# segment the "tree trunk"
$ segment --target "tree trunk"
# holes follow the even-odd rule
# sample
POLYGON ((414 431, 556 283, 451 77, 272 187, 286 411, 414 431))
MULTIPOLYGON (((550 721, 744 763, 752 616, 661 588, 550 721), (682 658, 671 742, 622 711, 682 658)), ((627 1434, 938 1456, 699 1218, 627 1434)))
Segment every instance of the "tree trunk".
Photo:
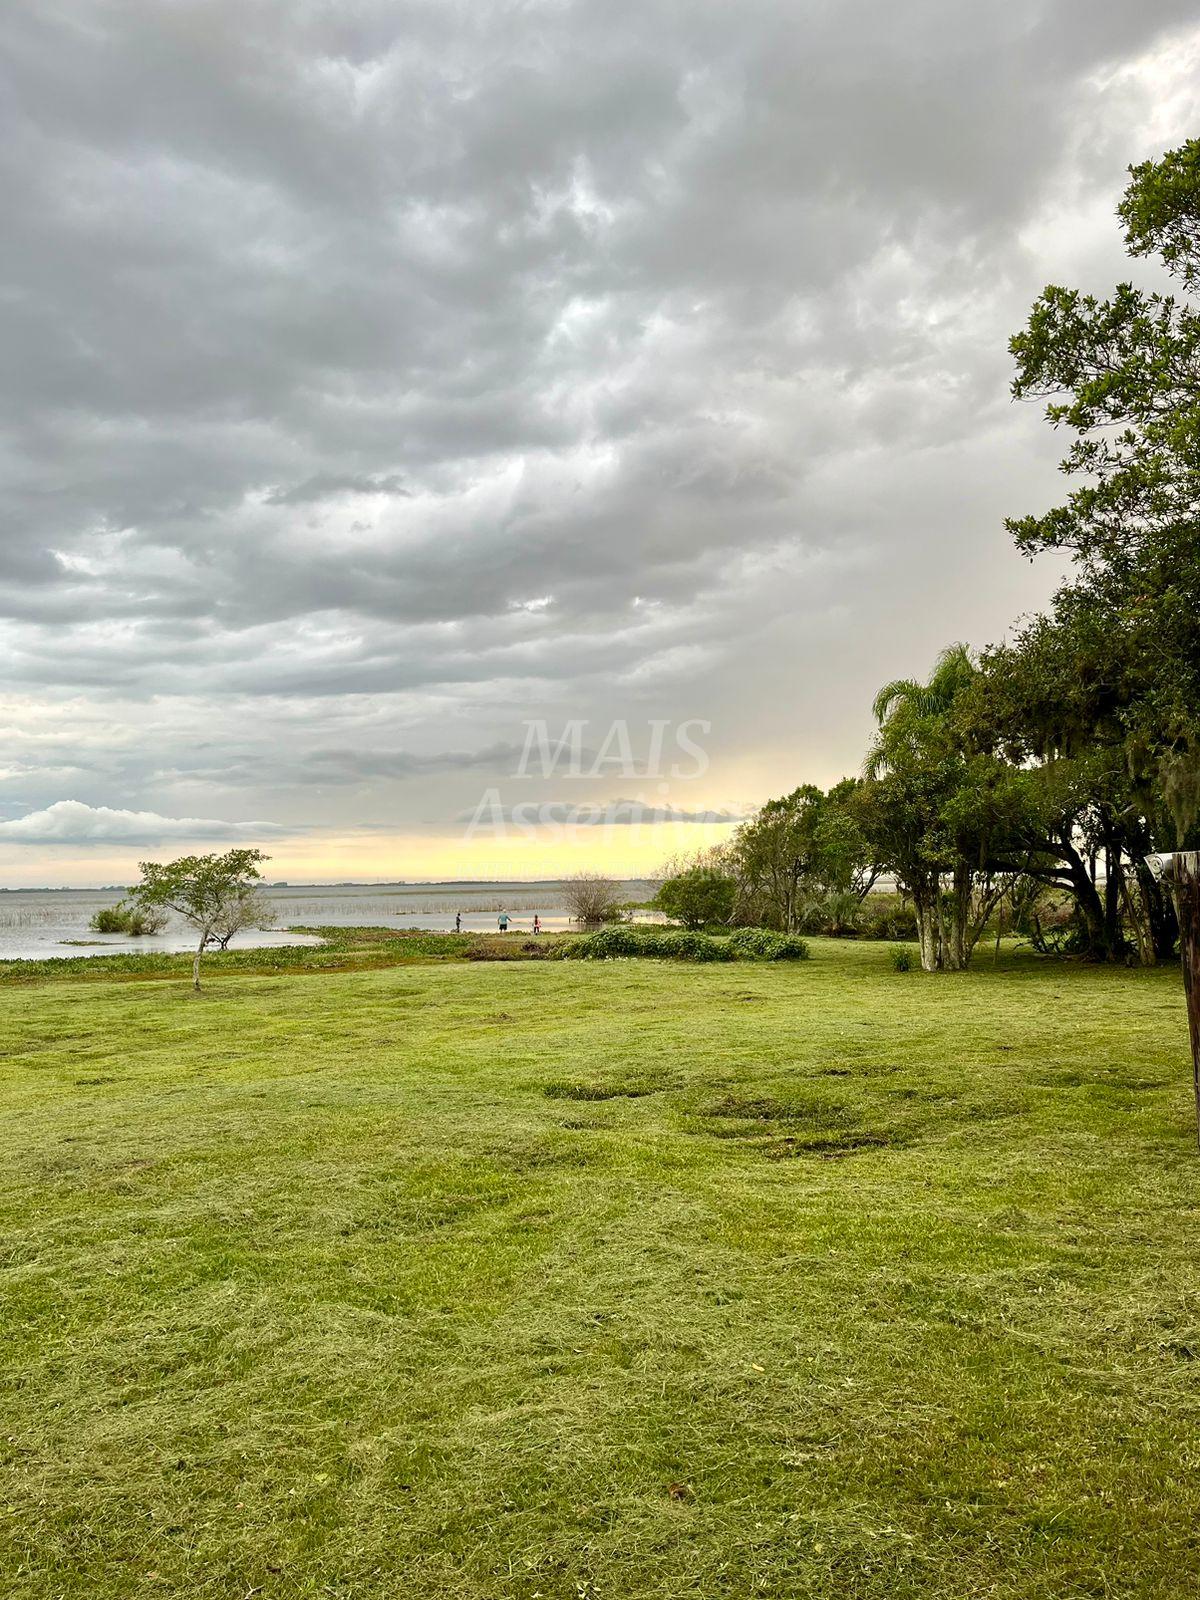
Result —
POLYGON ((775 878, 776 888, 776 900, 781 931, 789 935, 795 933, 795 903, 796 887, 793 873, 789 870, 778 873, 775 878))
POLYGON ((1173 858, 1170 878, 1180 930, 1181 955, 1193 1064, 1193 1082, 1197 1119, 1197 1139, 1200 1146, 1200 851, 1178 852, 1173 858))
POLYGON ((912 895, 917 925, 922 969, 927 972, 936 972, 939 968, 940 947, 938 938, 935 906, 936 890, 925 880, 914 885, 912 895))
POLYGON ((1107 943, 1104 907, 1087 864, 1066 838, 1059 840, 1059 850, 1070 876, 1072 893, 1075 899, 1088 943, 1088 954, 1097 959, 1111 959, 1112 953, 1107 943))
POLYGON ((208 941, 208 936, 206 932, 201 938, 195 953, 193 964, 193 991, 197 993, 201 992, 200 974, 201 958, 208 941))
POLYGON ((946 958, 946 966, 952 970, 965 970, 969 962, 970 948, 970 925, 973 882, 973 870, 967 861, 961 859, 955 863, 953 881, 951 936, 946 958))
POLYGON ((1105 853, 1104 920, 1105 943, 1108 959, 1115 959, 1123 952, 1124 946, 1120 923, 1121 891, 1124 876, 1119 845, 1106 840, 1105 853))
POLYGON ((946 964, 947 942, 941 876, 940 872, 933 877, 933 896, 936 915, 935 927, 937 940, 936 963, 934 970, 945 970, 946 964))
POLYGON ((1154 966, 1156 962, 1156 954, 1148 924, 1142 908, 1134 902, 1127 876, 1122 875, 1121 890, 1125 908, 1127 926, 1132 933, 1138 952, 1139 963, 1144 966, 1154 966))

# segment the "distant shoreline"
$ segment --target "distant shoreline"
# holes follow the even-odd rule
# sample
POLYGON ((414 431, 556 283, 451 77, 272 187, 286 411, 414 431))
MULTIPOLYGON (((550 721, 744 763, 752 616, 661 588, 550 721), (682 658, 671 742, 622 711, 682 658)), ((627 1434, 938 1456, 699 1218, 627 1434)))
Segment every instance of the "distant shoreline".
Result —
MULTIPOLYGON (((535 878, 408 879, 404 880, 269 881, 262 884, 265 889, 307 890, 312 889, 452 888, 536 886, 561 886, 570 875, 539 879, 535 878)), ((72 885, 0 886, 0 894, 83 893, 127 893, 127 884, 72 885)), ((643 883, 654 880, 638 875, 616 875, 613 881, 620 883, 643 883)))

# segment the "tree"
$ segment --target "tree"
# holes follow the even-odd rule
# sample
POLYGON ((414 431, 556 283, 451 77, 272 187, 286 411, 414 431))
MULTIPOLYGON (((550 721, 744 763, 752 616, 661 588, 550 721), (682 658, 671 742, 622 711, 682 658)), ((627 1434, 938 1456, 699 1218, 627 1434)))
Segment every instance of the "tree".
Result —
POLYGON ((1164 809, 1155 814, 1152 794, 1133 780, 1113 721, 1122 699, 1124 674, 1119 638, 1096 625, 1092 612, 1061 605, 1051 617, 1038 617, 1018 631, 1012 643, 984 652, 978 673, 956 706, 955 720, 969 747, 997 757, 1000 764, 992 780, 992 800, 1008 821, 1006 837, 991 840, 992 857, 1004 869, 1022 871, 1048 887, 1069 894, 1075 903, 1076 947, 1094 959, 1122 959, 1133 940, 1144 962, 1170 955, 1178 932, 1170 899, 1144 864, 1154 836, 1168 826, 1164 809))
MULTIPOLYGON (((1078 482, 1065 503, 1044 513, 1009 520, 1008 525, 1022 551, 1067 550, 1072 556, 1075 576, 1056 595, 1055 615, 1109 643, 1113 694, 1100 725, 1101 735, 1119 745, 1145 810, 1166 809, 1176 844, 1183 844, 1200 814, 1200 414, 1200 311, 1186 300, 1121 283, 1107 300, 1051 284, 1034 304, 1027 326, 1009 344, 1016 361, 1014 396, 1044 398, 1049 422, 1076 435, 1060 469, 1078 482)), ((1186 291, 1200 285, 1200 141, 1193 140, 1161 158, 1130 169, 1131 180, 1119 210, 1131 255, 1157 255, 1186 291)))
POLYGON ((787 795, 767 802, 750 821, 739 827, 728 854, 739 883, 739 898, 757 920, 767 920, 788 934, 797 932, 806 902, 849 890, 862 900, 878 876, 852 802, 858 781, 846 779, 826 793, 814 785, 802 785, 787 795))
POLYGON ((867 758, 860 812, 864 829, 882 863, 892 871, 914 905, 924 971, 965 966, 970 958, 973 893, 976 887, 976 870, 963 845, 964 817, 953 817, 950 807, 967 780, 967 760, 950 718, 955 701, 973 679, 976 668, 966 647, 958 643, 942 651, 926 684, 912 679, 894 680, 879 691, 872 706, 879 730, 867 758), (952 879, 952 921, 947 932, 942 881, 948 873, 952 879))
POLYGON ((130 889, 130 895, 140 907, 173 909, 200 934, 193 964, 193 991, 200 992, 200 971, 202 955, 209 944, 220 941, 220 931, 261 878, 259 864, 270 858, 257 849, 233 849, 222 855, 186 856, 166 864, 140 862, 141 881, 130 889))
POLYGON ((251 883, 240 884, 234 895, 230 899, 224 912, 218 916, 213 929, 214 939, 220 949, 225 950, 236 933, 249 928, 267 928, 274 924, 275 910, 265 894, 251 883))
POLYGON ((940 821, 949 786, 943 765, 925 757, 914 756, 899 760, 869 777, 858 794, 857 807, 863 829, 879 859, 895 876, 901 890, 913 900, 923 969, 937 971, 943 964, 944 937, 941 928, 941 876, 950 865, 949 843, 940 821))
POLYGON ((802 785, 790 794, 767 802, 750 821, 739 827, 733 845, 740 880, 751 901, 762 907, 762 920, 769 920, 788 935, 796 932, 799 921, 802 885, 814 867, 816 811, 823 794, 815 785, 802 785))
POLYGON ((853 898, 861 905, 876 883, 882 870, 862 829, 856 802, 862 779, 845 777, 825 794, 817 831, 821 870, 827 890, 834 896, 853 898))
POLYGON ((654 899, 655 908, 690 929, 699 929, 711 923, 728 923, 733 913, 737 884, 732 874, 713 865, 697 864, 666 879, 660 886, 654 899))
POLYGON ((862 827, 879 859, 895 874, 903 891, 913 900, 924 970, 960 970, 968 966, 984 926, 1011 891, 1019 868, 998 862, 997 855, 1014 852, 1013 833, 1021 795, 1005 791, 1000 781, 1008 770, 999 758, 972 750, 961 724, 961 707, 978 679, 979 666, 966 646, 956 644, 941 652, 929 681, 898 680, 882 688, 873 703, 879 730, 866 762, 864 783, 857 800, 862 827))
POLYGON ((872 708, 880 732, 868 761, 868 771, 887 762, 889 749, 897 739, 919 734, 928 721, 945 719, 959 693, 971 682, 977 669, 967 646, 957 643, 944 649, 938 656, 933 673, 926 684, 913 679, 893 680, 877 692, 872 708))
POLYGON ((564 880, 562 884, 564 901, 572 917, 579 922, 588 923, 602 922, 613 917, 620 902, 620 887, 615 881, 603 875, 590 873, 580 873, 564 880))

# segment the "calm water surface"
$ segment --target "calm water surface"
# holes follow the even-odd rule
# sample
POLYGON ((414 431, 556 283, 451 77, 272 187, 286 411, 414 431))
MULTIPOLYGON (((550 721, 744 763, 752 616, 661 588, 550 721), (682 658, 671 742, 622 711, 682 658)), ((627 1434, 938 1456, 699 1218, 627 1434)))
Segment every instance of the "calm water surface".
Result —
MULTIPOLYGON (((453 930, 456 912, 461 914, 463 931, 495 931, 500 910, 509 912, 511 932, 529 932, 535 912, 548 932, 573 926, 562 900, 561 884, 553 883, 473 883, 310 886, 272 885, 264 890, 275 911, 275 928, 242 932, 230 943, 233 948, 259 947, 302 942, 301 936, 286 932, 292 926, 377 926, 439 931, 453 930)), ((0 890, 0 959, 39 959, 137 951, 175 951, 194 948, 194 935, 184 923, 173 924, 161 935, 139 938, 91 933, 88 925, 95 912, 122 899, 122 890, 0 890)), ((621 882, 622 899, 641 901, 651 897, 654 886, 640 879, 621 882)))

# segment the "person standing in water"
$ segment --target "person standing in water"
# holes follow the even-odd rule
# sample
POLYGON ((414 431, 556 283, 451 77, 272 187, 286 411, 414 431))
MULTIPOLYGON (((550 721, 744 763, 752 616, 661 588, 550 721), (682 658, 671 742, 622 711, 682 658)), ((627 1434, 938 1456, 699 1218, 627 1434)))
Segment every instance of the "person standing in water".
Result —
POLYGON ((455 921, 455 933, 461 933, 461 912, 456 912, 455 921))
POLYGON ((507 912, 502 910, 499 915, 498 920, 499 931, 502 933, 507 933, 509 922, 509 917, 507 912))

